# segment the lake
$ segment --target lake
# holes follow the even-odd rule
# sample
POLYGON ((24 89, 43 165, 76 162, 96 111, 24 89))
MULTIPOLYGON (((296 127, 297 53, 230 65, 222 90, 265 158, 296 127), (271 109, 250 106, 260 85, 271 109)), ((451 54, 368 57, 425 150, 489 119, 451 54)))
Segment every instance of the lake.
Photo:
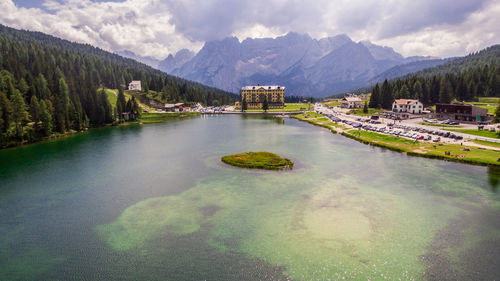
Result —
POLYGON ((414 157, 362 144, 318 127, 291 119, 239 116, 203 116, 160 124, 96 129, 60 140, 0 151, 0 280, 344 280, 492 280, 500 277, 500 222, 499 169, 414 157), (222 156, 246 151, 270 151, 295 162, 293 171, 266 171, 242 169, 226 165, 219 160, 222 156))

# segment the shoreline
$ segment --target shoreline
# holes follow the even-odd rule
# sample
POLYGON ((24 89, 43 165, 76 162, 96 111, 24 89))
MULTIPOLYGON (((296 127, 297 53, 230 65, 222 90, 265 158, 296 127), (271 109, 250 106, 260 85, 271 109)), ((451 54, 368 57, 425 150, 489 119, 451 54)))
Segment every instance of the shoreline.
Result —
POLYGON ((85 130, 80 131, 76 131, 72 130, 63 134, 57 134, 32 142, 17 143, 13 145, 5 146, 7 147, 1 147, 0 150, 14 149, 31 145, 54 141, 85 133, 91 130, 95 129, 110 128, 115 127, 137 125, 156 124, 165 122, 176 119, 182 119, 186 118, 201 115, 197 112, 180 112, 176 113, 147 113, 145 114, 154 115, 162 118, 154 118, 148 117, 133 121, 127 121, 122 123, 112 124, 107 124, 97 127, 86 128, 85 130))
POLYGON ((391 143, 382 139, 388 137, 387 135, 372 132, 360 131, 353 129, 343 130, 339 133, 330 123, 334 123, 328 120, 328 122, 320 121, 316 118, 305 118, 298 115, 292 115, 291 118, 317 126, 328 129, 335 134, 341 134, 341 135, 359 142, 373 146, 379 147, 404 154, 410 156, 414 156, 426 158, 436 159, 472 165, 487 166, 500 166, 500 161, 494 162, 489 159, 477 158, 479 157, 474 155, 470 158, 467 158, 472 152, 480 150, 493 154, 497 154, 499 161, 500 159, 500 152, 493 150, 470 147, 468 152, 464 150, 463 154, 466 154, 466 157, 459 157, 460 155, 456 154, 454 158, 451 152, 449 156, 445 154, 444 148, 449 148, 449 150, 453 151, 465 149, 465 147, 458 144, 440 144, 436 145, 432 144, 433 149, 429 150, 430 143, 414 142, 413 140, 400 138, 391 143), (409 149, 408 145, 413 142, 413 149, 409 149), (380 138, 383 140, 375 140, 372 138, 380 138), (443 151, 443 155, 439 153, 443 151))

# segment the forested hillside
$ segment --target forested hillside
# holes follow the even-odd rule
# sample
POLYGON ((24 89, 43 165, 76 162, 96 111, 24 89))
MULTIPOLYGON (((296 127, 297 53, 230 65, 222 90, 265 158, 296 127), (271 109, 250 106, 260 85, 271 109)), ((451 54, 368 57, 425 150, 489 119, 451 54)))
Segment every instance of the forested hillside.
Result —
POLYGON ((450 73, 458 74, 465 70, 472 68, 478 68, 483 67, 487 65, 500 65, 500 45, 493 45, 478 52, 472 53, 466 56, 455 59, 438 66, 424 69, 417 72, 411 75, 423 76, 428 77, 438 75, 442 75, 450 73))
POLYGON ((200 102, 209 105, 215 100, 219 103, 230 103, 237 99, 236 95, 217 89, 169 75, 145 65, 119 56, 88 45, 74 43, 37 32, 21 31, 0 25, 0 148, 18 143, 35 141, 55 133, 64 133, 70 130, 81 130, 90 126, 97 126, 114 121, 115 117, 106 96, 97 89, 101 87, 116 88, 125 86, 132 80, 142 80, 143 89, 161 92, 170 102, 200 102))
POLYGON ((369 106, 390 109, 394 99, 403 98, 415 98, 421 100, 426 106, 440 102, 447 103, 453 100, 464 101, 474 101, 477 97, 492 96, 500 96, 500 45, 495 45, 477 53, 461 58, 452 61, 436 67, 426 69, 410 75, 389 81, 385 80, 381 85, 377 84, 372 88, 372 94, 369 106))

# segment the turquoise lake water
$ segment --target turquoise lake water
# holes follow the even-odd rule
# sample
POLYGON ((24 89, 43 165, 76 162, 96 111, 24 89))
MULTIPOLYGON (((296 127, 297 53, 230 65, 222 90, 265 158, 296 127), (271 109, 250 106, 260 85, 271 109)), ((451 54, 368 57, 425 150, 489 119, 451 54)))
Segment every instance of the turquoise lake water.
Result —
POLYGON ((500 277, 500 222, 499 169, 412 157, 379 148, 374 148, 314 126, 291 119, 277 119, 258 116, 203 116, 160 124, 97 129, 60 140, 0 151, 0 280, 330 280, 494 280, 500 277), (271 151, 295 162, 293 171, 264 171, 235 168, 221 163, 221 156, 246 151, 271 151))

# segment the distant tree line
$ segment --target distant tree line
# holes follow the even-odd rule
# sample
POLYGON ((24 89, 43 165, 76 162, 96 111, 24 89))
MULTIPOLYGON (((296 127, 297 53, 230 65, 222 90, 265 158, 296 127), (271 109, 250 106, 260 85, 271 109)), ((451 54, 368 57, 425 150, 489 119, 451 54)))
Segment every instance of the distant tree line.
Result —
MULTIPOLYGON (((120 89, 133 80, 141 80, 144 91, 154 90, 160 92, 172 102, 199 102, 210 105, 214 102, 228 104, 238 99, 236 95, 217 89, 169 75, 132 60, 121 57, 88 45, 74 43, 37 32, 20 31, 0 25, 0 148, 18 143, 35 141, 56 133, 62 134, 72 130, 78 131, 88 127, 101 125, 113 122, 116 117, 105 93, 97 89, 103 87, 120 89)), ((122 112, 132 110, 140 111, 135 99, 127 102, 120 98, 120 108, 122 112)))
POLYGON ((370 108, 378 108, 391 109, 394 99, 418 99, 426 106, 438 103, 448 103, 454 100, 463 101, 473 101, 482 96, 500 96, 500 64, 486 65, 480 67, 464 68, 458 73, 439 74, 428 76, 412 75, 390 81, 385 80, 381 85, 377 84, 372 88, 372 93, 369 104, 370 108))
POLYGON ((315 100, 315 99, 311 97, 295 96, 286 96, 285 94, 285 103, 300 103, 304 101, 305 100, 312 102, 316 101, 315 100))

